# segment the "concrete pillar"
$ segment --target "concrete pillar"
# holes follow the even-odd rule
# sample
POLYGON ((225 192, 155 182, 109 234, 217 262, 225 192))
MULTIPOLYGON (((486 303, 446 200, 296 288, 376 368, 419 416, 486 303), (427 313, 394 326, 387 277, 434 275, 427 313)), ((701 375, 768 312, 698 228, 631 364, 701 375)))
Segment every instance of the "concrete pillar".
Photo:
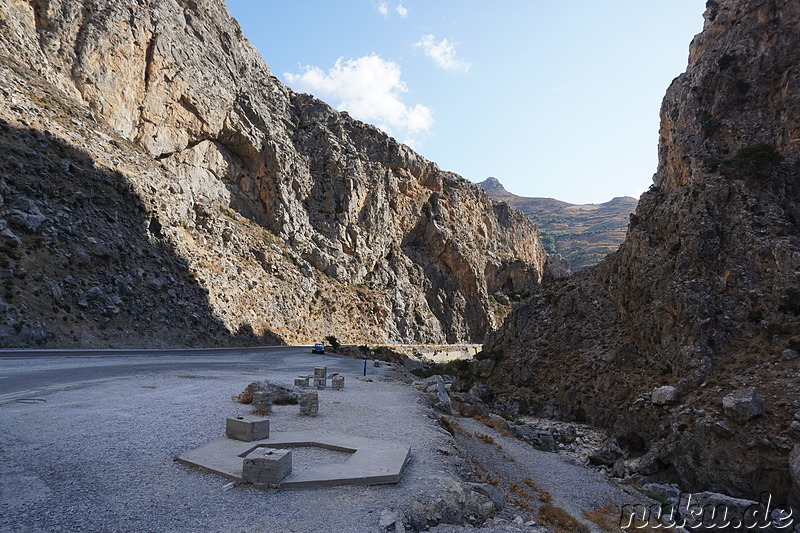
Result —
POLYGON ((251 406, 254 412, 261 415, 266 415, 270 414, 272 405, 272 399, 270 395, 267 391, 254 391, 251 406))
POLYGON ((327 371, 327 367, 315 367, 314 372, 314 386, 318 389, 323 389, 326 387, 327 371))
POLYGON ((292 472, 292 463, 291 450, 285 449, 279 449, 263 448, 259 447, 254 450, 244 458, 243 463, 242 476, 245 481, 251 483, 258 488, 275 488, 279 487, 280 482, 292 472))
POLYGON ((247 442, 269 438, 269 419, 265 419, 249 416, 235 418, 228 418, 226 421, 226 436, 247 442))
POLYGON ((318 394, 316 391, 301 393, 299 400, 300 412, 303 415, 315 417, 318 413, 319 402, 318 399, 318 394))
POLYGON ((333 390, 341 390, 344 386, 344 376, 339 374, 334 374, 331 379, 332 383, 332 386, 333 390))

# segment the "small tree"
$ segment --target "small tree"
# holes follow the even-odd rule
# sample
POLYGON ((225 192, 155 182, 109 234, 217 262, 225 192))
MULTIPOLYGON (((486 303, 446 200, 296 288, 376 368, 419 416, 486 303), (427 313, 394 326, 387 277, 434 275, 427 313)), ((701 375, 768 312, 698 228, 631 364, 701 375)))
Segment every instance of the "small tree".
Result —
POLYGON ((325 337, 325 339, 333 349, 335 351, 337 351, 341 345, 340 344, 336 337, 332 335, 330 335, 325 337))

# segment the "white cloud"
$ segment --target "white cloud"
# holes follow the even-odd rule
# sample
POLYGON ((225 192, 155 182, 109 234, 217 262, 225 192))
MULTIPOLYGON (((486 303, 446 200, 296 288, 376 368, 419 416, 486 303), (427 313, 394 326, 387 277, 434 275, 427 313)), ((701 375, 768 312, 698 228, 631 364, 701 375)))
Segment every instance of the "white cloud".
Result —
POLYGON ((446 70, 467 72, 472 67, 469 63, 456 58, 456 54, 455 45, 446 39, 436 42, 435 36, 431 34, 426 34, 414 46, 422 48, 425 54, 435 62, 437 66, 446 70))
POLYGON ((408 16, 409 12, 407 8, 401 3, 396 6, 395 10, 401 18, 405 18, 408 16))
POLYGON ((346 111, 356 118, 376 125, 391 135, 404 135, 418 140, 418 135, 429 132, 433 124, 432 109, 420 104, 410 106, 404 103, 402 97, 408 90, 401 78, 401 70, 395 62, 383 60, 380 56, 374 54, 356 59, 344 60, 340 57, 333 67, 326 72, 315 66, 305 66, 300 74, 288 73, 284 75, 288 84, 298 91, 311 93, 325 100, 337 102, 337 109, 346 111))
POLYGON ((384 18, 388 18, 389 14, 389 7, 388 2, 384 1, 383 1, 378 4, 378 11, 384 18))

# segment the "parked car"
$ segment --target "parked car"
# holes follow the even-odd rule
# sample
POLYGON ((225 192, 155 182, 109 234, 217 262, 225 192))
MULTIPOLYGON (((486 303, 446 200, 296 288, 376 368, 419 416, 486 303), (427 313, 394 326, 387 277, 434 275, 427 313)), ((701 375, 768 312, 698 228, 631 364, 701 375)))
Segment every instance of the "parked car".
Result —
POLYGON ((317 354, 324 354, 325 352, 325 345, 321 343, 316 343, 312 349, 312 353, 317 354))

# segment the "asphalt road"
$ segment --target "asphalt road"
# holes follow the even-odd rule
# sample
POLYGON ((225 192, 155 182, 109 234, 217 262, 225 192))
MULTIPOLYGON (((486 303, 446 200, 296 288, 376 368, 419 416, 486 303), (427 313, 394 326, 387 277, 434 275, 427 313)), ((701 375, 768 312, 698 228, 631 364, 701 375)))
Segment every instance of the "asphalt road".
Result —
POLYGON ((310 347, 267 347, 255 348, 165 350, 105 350, 83 351, 79 350, 15 351, 0 351, 0 404, 14 401, 38 399, 53 391, 91 385, 116 379, 170 372, 196 372, 216 370, 247 372, 269 372, 270 368, 279 368, 283 371, 305 374, 315 366, 328 366, 330 371, 355 371, 362 362, 337 356, 310 354, 310 347))

